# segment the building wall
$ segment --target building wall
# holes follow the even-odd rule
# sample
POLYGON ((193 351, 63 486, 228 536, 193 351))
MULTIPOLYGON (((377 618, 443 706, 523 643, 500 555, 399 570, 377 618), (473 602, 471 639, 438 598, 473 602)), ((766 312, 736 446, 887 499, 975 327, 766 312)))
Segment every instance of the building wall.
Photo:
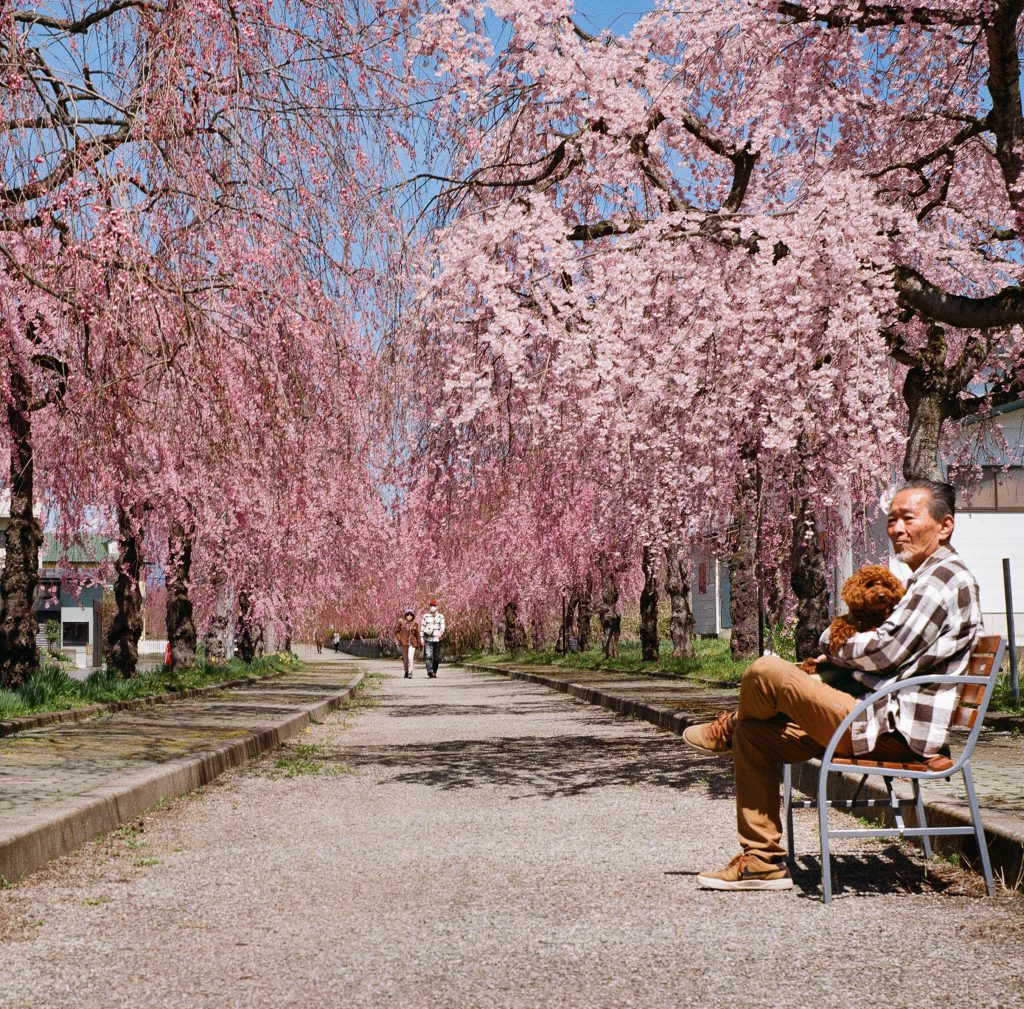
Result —
POLYGON ((1005 636, 1007 628, 1002 565, 1003 558, 1009 558, 1014 608, 1014 620, 1018 645, 1024 642, 1024 512, 962 512, 957 515, 953 544, 979 582, 980 598, 986 629, 1005 636))

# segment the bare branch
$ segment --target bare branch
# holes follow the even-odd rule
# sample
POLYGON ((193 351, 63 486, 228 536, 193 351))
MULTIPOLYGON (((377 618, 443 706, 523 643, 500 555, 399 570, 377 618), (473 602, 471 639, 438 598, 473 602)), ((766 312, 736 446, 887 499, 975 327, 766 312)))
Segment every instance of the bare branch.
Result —
POLYGON ((944 25, 958 27, 974 26, 981 24, 982 16, 978 11, 966 11, 936 8, 924 4, 909 11, 903 5, 895 4, 861 2, 857 4, 818 7, 817 6, 782 1, 778 5, 778 12, 798 23, 818 22, 833 28, 865 30, 872 27, 899 26, 911 23, 923 26, 944 25))
POLYGON ((22 11, 13 13, 13 20, 18 23, 39 26, 47 29, 74 34, 83 34, 94 25, 108 19, 121 10, 135 8, 154 13, 165 13, 166 7, 144 0, 116 0, 113 3, 79 19, 75 20, 57 18, 34 11, 22 11))

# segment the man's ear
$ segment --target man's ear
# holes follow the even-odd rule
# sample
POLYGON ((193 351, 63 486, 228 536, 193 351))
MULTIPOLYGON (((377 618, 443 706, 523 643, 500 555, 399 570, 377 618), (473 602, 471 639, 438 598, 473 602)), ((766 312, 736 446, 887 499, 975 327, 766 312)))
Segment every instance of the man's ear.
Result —
POLYGON ((954 519, 952 515, 945 515, 940 523, 939 537, 942 544, 948 544, 954 529, 954 519))

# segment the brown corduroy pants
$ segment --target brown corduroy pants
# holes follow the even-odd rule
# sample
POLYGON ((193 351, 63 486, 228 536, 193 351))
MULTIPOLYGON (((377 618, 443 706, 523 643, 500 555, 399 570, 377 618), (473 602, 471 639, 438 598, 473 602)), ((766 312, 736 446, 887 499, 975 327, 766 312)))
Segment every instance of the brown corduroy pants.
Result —
MULTIPOLYGON (((738 716, 732 743, 736 788, 738 833, 743 850, 767 859, 783 857, 780 803, 781 764, 805 761, 822 755, 836 728, 857 703, 854 697, 812 678, 798 667, 775 656, 765 656, 756 660, 745 672, 741 681, 738 716)), ((852 751, 848 732, 836 754, 849 756, 852 751)))

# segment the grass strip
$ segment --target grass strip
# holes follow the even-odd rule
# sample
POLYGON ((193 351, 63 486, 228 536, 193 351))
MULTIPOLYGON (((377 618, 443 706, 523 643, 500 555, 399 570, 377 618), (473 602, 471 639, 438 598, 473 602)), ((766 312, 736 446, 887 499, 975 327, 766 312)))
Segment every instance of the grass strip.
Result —
MULTIPOLYGON (((618 657, 605 659, 599 648, 562 654, 553 649, 515 653, 477 654, 465 657, 467 661, 498 665, 509 664, 659 676, 669 679, 688 679, 713 681, 725 685, 737 685, 750 660, 736 660, 731 657, 728 641, 717 638, 694 640, 695 657, 691 659, 662 658, 655 662, 643 660, 639 643, 621 642, 618 657)), ((662 656, 671 656, 671 642, 662 642, 660 650, 662 656)))
POLYGON ((0 690, 0 720, 157 695, 212 685, 218 682, 252 676, 257 677, 275 675, 292 670, 299 662, 294 656, 282 654, 260 657, 249 664, 233 659, 224 664, 200 663, 193 667, 171 673, 163 669, 144 673, 132 678, 122 678, 109 668, 92 673, 84 680, 76 680, 58 667, 45 665, 16 689, 0 690))

